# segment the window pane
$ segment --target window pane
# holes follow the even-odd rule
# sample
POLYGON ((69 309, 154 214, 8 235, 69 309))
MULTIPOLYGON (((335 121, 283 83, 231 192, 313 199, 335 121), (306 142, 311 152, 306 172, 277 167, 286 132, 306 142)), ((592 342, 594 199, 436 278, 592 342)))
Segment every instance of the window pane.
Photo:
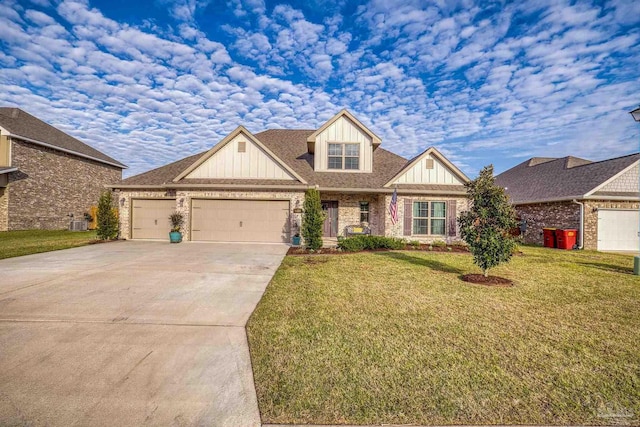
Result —
POLYGON ((359 155, 359 144, 345 144, 345 155, 347 156, 351 156, 358 157, 359 155))
POLYGON ((360 211, 363 212, 369 212, 369 202, 360 202, 360 211))
POLYGON ((328 168, 331 169, 342 169, 342 157, 329 157, 328 160, 328 168))
POLYGON ((413 234, 428 234, 427 229, 427 219, 414 219, 413 222, 413 234))
POLYGON ((341 156, 342 154, 342 144, 329 144, 329 155, 332 156, 341 156))
POLYGON ((345 169, 348 169, 355 170, 359 169, 359 158, 355 157, 345 157, 345 169))
POLYGON ((428 202, 414 202, 413 216, 415 217, 424 218, 428 217, 428 202))
POLYGON ((431 234, 436 235, 444 235, 445 233, 445 220, 443 219, 432 219, 431 222, 431 234))
POLYGON ((437 218, 445 218, 446 216, 445 212, 446 208, 446 204, 443 202, 432 202, 432 217, 437 218))

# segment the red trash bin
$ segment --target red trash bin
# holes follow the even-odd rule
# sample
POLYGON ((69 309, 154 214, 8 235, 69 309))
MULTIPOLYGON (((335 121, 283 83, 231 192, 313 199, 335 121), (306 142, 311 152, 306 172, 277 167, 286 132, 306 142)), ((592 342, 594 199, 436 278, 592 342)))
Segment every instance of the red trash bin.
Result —
POLYGON ((544 247, 555 248, 556 248, 556 235, 555 233, 556 229, 554 228, 543 228, 544 247))
POLYGON ((558 229, 555 231, 557 243, 557 247, 560 249, 571 250, 576 243, 577 237, 577 229, 558 229))

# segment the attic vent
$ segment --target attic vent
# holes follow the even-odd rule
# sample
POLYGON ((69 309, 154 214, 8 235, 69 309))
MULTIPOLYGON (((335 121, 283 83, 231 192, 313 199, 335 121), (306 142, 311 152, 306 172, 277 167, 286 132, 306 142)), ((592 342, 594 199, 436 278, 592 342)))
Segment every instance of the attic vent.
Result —
POLYGON ((245 152, 246 152, 246 141, 238 141, 238 152, 242 153, 245 152))
POLYGON ((432 159, 425 159, 426 170, 427 169, 433 169, 434 167, 434 160, 432 159))

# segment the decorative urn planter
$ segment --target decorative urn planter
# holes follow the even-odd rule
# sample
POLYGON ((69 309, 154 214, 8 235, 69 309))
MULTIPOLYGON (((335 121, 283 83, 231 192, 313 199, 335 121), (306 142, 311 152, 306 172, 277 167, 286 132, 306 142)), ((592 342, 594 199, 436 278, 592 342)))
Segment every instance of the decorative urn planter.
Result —
POLYGON ((169 233, 170 241, 170 243, 180 243, 182 240, 182 234, 178 231, 173 231, 169 233))
POLYGON ((293 236, 292 239, 292 244, 295 246, 300 246, 301 242, 301 237, 299 236, 293 236))

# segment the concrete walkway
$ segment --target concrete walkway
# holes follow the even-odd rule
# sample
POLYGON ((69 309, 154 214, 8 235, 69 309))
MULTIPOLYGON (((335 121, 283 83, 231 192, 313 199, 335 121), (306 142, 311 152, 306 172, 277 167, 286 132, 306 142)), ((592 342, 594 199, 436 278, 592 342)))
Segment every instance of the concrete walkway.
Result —
POLYGON ((164 425, 259 426, 260 422, 244 326, 288 248, 284 245, 183 243, 178 245, 150 242, 116 242, 3 260, 0 263, 0 425, 111 425, 164 425))

